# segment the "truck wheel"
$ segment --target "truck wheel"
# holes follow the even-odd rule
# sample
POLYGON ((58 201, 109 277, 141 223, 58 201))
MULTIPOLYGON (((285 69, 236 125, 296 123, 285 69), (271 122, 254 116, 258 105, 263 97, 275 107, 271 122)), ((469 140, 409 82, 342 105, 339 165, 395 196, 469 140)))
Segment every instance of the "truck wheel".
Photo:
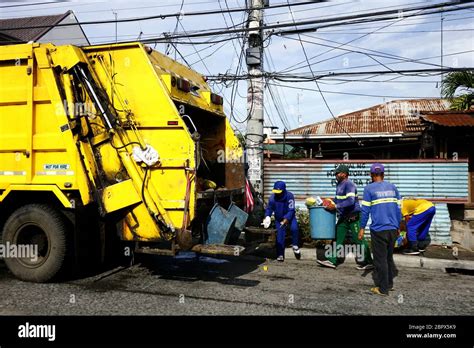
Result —
MULTIPOLYGON (((41 204, 31 204, 22 207, 13 212, 4 225, 2 241, 6 248, 7 243, 10 245, 30 245, 29 250, 33 249, 33 253, 37 251, 37 255, 22 255, 18 254, 17 257, 6 257, 5 262, 10 271, 18 278, 25 281, 38 282, 47 282, 56 276, 64 265, 67 249, 67 226, 64 216, 59 212, 50 206, 41 204)), ((17 247, 17 254, 22 249, 17 247)))

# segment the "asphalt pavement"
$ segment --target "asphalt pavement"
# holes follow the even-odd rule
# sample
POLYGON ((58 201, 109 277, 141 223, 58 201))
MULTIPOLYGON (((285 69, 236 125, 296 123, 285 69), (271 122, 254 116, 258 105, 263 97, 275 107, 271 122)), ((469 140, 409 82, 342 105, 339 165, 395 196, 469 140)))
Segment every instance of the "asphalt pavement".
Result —
POLYGON ((373 285, 372 272, 355 270, 355 262, 349 260, 335 270, 318 267, 313 259, 296 260, 289 256, 284 263, 262 258, 213 258, 187 253, 175 258, 147 255, 137 258, 137 264, 130 267, 121 267, 88 277, 55 283, 41 284, 23 282, 14 278, 0 261, 0 315, 474 315, 474 284, 472 275, 444 272, 440 270, 399 266, 399 274, 395 281, 395 290, 387 297, 372 295, 368 290, 373 285))

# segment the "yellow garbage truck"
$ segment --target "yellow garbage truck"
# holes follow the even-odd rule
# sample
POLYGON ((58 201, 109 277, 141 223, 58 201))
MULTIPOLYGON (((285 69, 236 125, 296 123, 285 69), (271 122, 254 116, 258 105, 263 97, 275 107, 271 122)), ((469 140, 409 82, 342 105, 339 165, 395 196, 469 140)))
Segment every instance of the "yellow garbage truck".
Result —
POLYGON ((5 258, 6 265, 15 276, 26 281, 45 282, 55 278, 71 265, 81 265, 95 260, 104 261, 110 249, 116 246, 124 253, 146 253, 174 255, 183 249, 200 253, 238 255, 243 249, 235 245, 235 234, 241 230, 247 216, 242 210, 245 188, 243 149, 223 111, 223 98, 211 91, 205 77, 141 43, 112 44, 84 47, 29 43, 0 47, 0 226, 2 245, 7 248, 23 245, 32 247, 36 254, 5 258))

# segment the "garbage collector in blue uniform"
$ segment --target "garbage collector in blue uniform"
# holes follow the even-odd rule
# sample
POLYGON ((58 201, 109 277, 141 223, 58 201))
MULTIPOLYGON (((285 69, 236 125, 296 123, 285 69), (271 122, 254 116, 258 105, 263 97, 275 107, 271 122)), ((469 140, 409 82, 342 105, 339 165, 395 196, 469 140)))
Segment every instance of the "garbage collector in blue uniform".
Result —
POLYGON ((397 188, 395 185, 384 180, 384 166, 379 163, 374 163, 370 169, 372 183, 368 185, 364 188, 359 236, 361 240, 370 215, 372 222, 370 226, 372 249, 374 255, 373 259, 375 268, 374 277, 375 286, 369 290, 374 294, 381 295, 389 295, 389 290, 393 290, 393 279, 396 274, 396 269, 393 258, 393 253, 396 236, 398 231, 402 215, 400 207, 401 202, 401 198, 397 188))
POLYGON ((291 192, 286 190, 286 183, 283 181, 275 181, 273 189, 268 204, 265 210, 265 217, 262 224, 267 229, 271 223, 271 217, 274 212, 275 216, 275 223, 277 231, 276 241, 277 257, 278 261, 283 262, 285 253, 285 242, 286 232, 289 227, 292 237, 292 245, 294 254, 297 259, 300 259, 301 255, 299 247, 299 234, 297 221, 295 213, 295 203, 294 196, 291 192))
POLYGON ((359 239, 358 235, 360 227, 360 207, 356 185, 349 179, 349 168, 346 164, 341 164, 336 168, 335 173, 337 182, 335 199, 334 203, 326 207, 326 210, 333 211, 337 211, 339 217, 336 226, 336 237, 331 254, 325 261, 315 260, 322 266, 332 268, 336 268, 338 250, 343 244, 348 235, 352 243, 358 246, 358 255, 356 255, 357 269, 362 270, 366 270, 373 269, 372 259, 368 243, 365 238, 359 239))

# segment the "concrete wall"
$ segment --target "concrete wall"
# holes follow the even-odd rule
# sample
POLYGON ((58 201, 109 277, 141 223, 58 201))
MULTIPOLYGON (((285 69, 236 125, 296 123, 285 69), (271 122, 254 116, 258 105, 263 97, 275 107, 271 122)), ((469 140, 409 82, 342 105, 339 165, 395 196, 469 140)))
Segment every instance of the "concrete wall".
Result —
POLYGON ((457 214, 456 218, 452 220, 451 236, 454 243, 458 243, 463 247, 469 250, 474 251, 474 206, 470 205, 468 206, 466 205, 463 210, 461 216, 457 214))

